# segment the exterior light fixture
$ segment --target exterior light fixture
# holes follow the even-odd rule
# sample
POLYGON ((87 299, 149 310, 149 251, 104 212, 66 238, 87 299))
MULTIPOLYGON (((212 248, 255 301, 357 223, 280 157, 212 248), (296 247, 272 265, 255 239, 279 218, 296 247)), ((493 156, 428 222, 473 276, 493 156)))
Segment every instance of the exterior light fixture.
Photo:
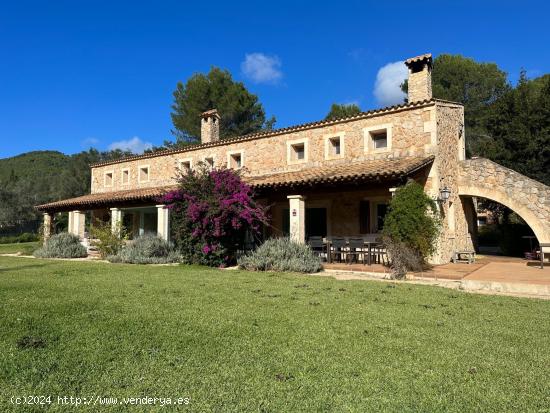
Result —
POLYGON ((439 190, 440 194, 438 200, 439 201, 443 203, 447 202, 450 196, 451 192, 451 190, 445 186, 445 187, 439 190))

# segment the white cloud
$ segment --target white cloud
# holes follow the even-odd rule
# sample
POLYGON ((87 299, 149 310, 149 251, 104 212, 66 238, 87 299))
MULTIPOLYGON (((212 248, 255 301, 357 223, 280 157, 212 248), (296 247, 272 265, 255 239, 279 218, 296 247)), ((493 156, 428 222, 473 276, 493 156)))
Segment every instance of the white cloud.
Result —
POLYGON ((136 154, 141 154, 144 150, 152 148, 152 143, 142 141, 139 137, 135 136, 133 138, 126 140, 116 141, 110 144, 109 147, 110 150, 120 149, 123 150, 128 150, 136 154))
POLYGON ((281 65, 280 59, 276 56, 269 56, 262 53, 245 54, 245 59, 241 64, 241 69, 245 76, 257 83, 274 83, 282 78, 281 65))
POLYGON ((400 86, 407 77, 408 73, 407 69, 403 62, 399 61, 397 62, 389 63, 382 67, 378 71, 374 88, 374 94, 379 104, 383 106, 388 106, 403 103, 404 99, 407 96, 401 91, 400 86))

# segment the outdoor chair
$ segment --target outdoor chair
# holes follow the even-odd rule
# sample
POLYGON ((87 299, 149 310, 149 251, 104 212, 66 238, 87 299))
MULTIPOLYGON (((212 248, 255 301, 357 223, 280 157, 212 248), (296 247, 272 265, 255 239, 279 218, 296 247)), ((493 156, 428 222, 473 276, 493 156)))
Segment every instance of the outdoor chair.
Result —
POLYGON ((308 244, 314 254, 322 259, 327 259, 327 250, 326 245, 321 236, 312 236, 308 238, 308 244))
POLYGON ((345 238, 341 237, 333 237, 331 243, 331 251, 328 252, 331 254, 331 261, 333 261, 335 256, 339 257, 338 258, 338 262, 342 262, 343 259, 345 255, 346 243, 346 242, 345 238))
POLYGON ((349 258, 350 265, 355 258, 355 262, 359 262, 359 258, 362 257, 362 263, 365 264, 365 259, 369 249, 365 247, 364 238, 351 238, 349 241, 349 250, 346 258, 349 258))
POLYGON ((383 265, 389 264, 389 258, 388 260, 387 250, 385 245, 380 243, 381 244, 376 245, 373 247, 374 251, 375 262, 376 262, 383 265))

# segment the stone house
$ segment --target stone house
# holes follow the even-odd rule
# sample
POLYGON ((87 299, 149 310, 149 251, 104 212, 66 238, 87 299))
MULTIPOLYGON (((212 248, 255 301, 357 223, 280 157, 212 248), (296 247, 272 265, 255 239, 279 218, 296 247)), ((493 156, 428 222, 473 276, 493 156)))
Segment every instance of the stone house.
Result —
POLYGON ((448 262, 455 250, 473 250, 476 233, 476 218, 472 197, 487 197, 508 206, 525 219, 541 242, 550 242, 550 189, 542 184, 485 159, 465 159, 464 109, 461 104, 433 98, 431 83, 432 55, 426 54, 404 61, 408 68, 408 103, 369 111, 341 119, 326 120, 221 140, 219 136, 220 115, 213 109, 201 115, 201 143, 180 149, 150 153, 92 165, 91 194, 37 206, 44 213, 45 235, 49 235, 54 212, 69 211, 69 231, 83 237, 85 232, 85 213, 103 219, 110 219, 113 224, 120 220, 135 235, 153 231, 165 239, 169 238, 169 211, 155 200, 174 185, 178 169, 193 168, 201 161, 215 167, 242 168, 245 179, 254 188, 259 200, 270 206, 272 222, 267 231, 272 235, 288 234, 302 243, 309 236, 352 236, 379 232, 383 226, 385 214, 394 189, 411 178, 423 185, 427 194, 437 200, 443 219, 437 254, 431 259, 435 263, 448 262))

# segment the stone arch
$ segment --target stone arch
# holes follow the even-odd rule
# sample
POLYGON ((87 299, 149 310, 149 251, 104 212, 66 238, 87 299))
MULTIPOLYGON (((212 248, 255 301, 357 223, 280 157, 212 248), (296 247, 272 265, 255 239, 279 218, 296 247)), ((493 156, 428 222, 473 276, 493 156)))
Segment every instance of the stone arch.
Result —
POLYGON ((509 208, 520 216, 532 229, 539 242, 544 243, 550 242, 550 187, 486 159, 478 158, 461 162, 458 183, 458 191, 460 196, 483 197, 497 202, 509 208))

